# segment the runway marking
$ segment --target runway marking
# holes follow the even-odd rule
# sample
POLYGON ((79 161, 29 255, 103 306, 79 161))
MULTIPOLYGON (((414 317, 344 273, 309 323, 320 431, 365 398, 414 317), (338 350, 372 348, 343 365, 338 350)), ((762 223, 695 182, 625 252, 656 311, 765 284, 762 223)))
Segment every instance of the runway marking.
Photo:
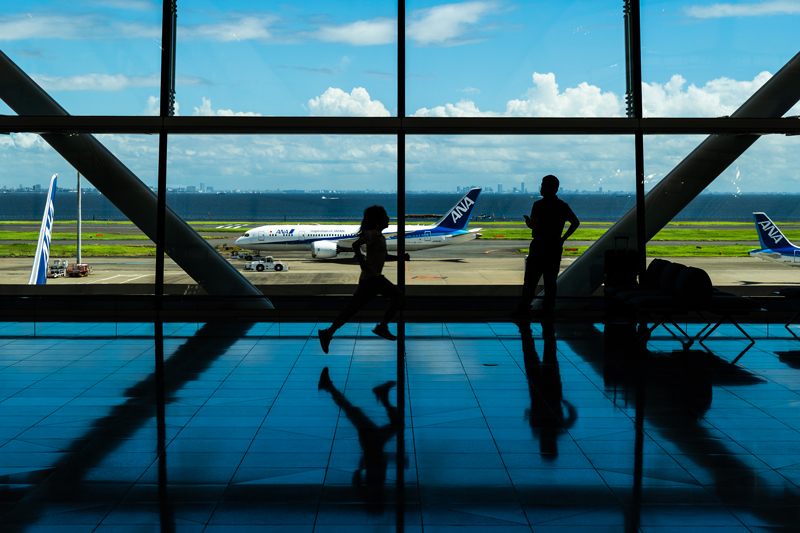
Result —
POLYGON ((115 278, 123 276, 121 275, 116 275, 108 278, 105 278, 99 279, 95 281, 86 282, 85 284, 94 284, 104 282, 115 278))
POLYGON ((490 250, 483 252, 486 254, 487 254, 494 251, 498 251, 500 249, 492 249, 494 250, 490 250))
POLYGON ((404 262, 404 265, 406 273, 408 280, 408 284, 411 285, 413 284, 411 280, 412 279, 409 271, 407 262, 404 262))
POLYGON ((139 279, 145 277, 153 275, 151 274, 144 274, 146 275, 142 275, 120 282, 121 283, 125 283, 139 279))

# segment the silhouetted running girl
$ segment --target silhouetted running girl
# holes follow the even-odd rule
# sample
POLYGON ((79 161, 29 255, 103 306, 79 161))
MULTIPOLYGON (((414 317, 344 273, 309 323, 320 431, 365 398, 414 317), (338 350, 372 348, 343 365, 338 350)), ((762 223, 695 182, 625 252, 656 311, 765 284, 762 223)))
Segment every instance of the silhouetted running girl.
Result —
MULTIPOLYGON (((387 254, 386 240, 381 231, 389 226, 389 217, 383 207, 375 205, 365 209, 358 236, 352 247, 361 268, 361 272, 357 291, 329 328, 317 330, 323 352, 328 353, 329 344, 335 332, 341 327, 358 311, 378 294, 391 299, 390 303, 385 312, 382 322, 373 329, 373 333, 393 342, 397 338, 388 330, 388 323, 404 303, 405 298, 403 293, 381 274, 385 261, 398 261, 397 256, 387 254), (366 258, 361 252, 362 245, 366 245, 366 258)), ((409 255, 405 253, 405 261, 410 260, 409 255)))

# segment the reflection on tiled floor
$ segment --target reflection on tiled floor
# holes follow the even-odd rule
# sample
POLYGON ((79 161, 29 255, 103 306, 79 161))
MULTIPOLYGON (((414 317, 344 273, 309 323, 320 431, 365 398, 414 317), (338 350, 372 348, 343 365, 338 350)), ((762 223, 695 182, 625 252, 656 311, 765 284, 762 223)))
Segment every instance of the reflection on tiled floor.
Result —
POLYGON ((588 531, 767 531, 800 529, 800 343, 776 326, 746 325, 757 342, 735 365, 729 364, 747 345, 735 329, 724 325, 705 345, 685 350, 667 334, 638 349, 627 327, 584 324, 407 324, 405 375, 398 375, 397 345, 370 334, 371 325, 348 325, 337 333, 328 355, 321 353, 314 324, 164 324, 163 372, 155 370, 154 324, 4 324, 0 325, 0 527, 2 531, 92 532, 121 531, 235 532, 422 531, 445 532, 588 531), (405 385, 405 397, 397 398, 397 388, 405 385))

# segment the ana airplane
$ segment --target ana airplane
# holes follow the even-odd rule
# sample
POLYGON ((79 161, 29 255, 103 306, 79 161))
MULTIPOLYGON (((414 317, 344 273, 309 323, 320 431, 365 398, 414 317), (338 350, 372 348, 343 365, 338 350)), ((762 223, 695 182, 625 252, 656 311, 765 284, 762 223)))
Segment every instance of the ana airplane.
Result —
POLYGON ((749 255, 766 260, 770 260, 786 264, 790 266, 800 266, 800 247, 793 245, 782 233, 766 214, 762 212, 754 212, 753 214, 760 243, 762 248, 757 250, 750 250, 749 255))
POLYGON ((54 216, 54 201, 56 190, 57 174, 52 176, 48 193, 35 254, 34 261, 28 285, 45 285, 48 269, 48 265, 51 239, 54 216))
MULTIPOLYGON (((261 251, 286 251, 311 250, 312 257, 323 259, 332 258, 342 252, 352 252, 352 244, 357 238, 358 225, 341 225, 297 224, 295 225, 265 225, 249 230, 235 241, 235 245, 248 250, 261 251)), ((416 251, 458 243, 477 238, 480 228, 468 230, 466 228, 481 189, 476 188, 469 191, 452 209, 433 225, 406 226, 405 246, 407 251, 416 251)), ((387 241, 387 250, 397 250, 397 226, 390 226, 383 231, 387 241)))

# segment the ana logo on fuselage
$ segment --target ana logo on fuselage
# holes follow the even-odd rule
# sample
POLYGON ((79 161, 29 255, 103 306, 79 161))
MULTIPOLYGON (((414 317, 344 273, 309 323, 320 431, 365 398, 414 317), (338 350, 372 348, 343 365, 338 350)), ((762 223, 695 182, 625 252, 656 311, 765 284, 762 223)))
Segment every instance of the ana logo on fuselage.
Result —
POLYGON ((456 205, 451 212, 452 220, 455 224, 463 215, 465 213, 469 211, 469 209, 474 203, 471 199, 467 197, 461 203, 456 205))
POLYGON ((763 231, 772 239, 777 243, 781 240, 782 236, 780 231, 775 225, 768 221, 764 221, 759 223, 763 231))
POLYGON ((293 234, 295 230, 296 229, 286 230, 279 229, 275 231, 276 236, 277 235, 284 235, 288 236, 293 234))

